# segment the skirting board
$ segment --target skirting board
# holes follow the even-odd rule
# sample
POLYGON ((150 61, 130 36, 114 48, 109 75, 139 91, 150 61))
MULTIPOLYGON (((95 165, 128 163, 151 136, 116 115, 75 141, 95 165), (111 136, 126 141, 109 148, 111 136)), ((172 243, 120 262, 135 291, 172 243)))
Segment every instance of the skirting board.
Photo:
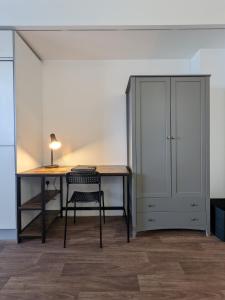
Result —
POLYGON ((17 233, 16 229, 0 229, 0 240, 15 240, 16 242, 17 237, 17 233))

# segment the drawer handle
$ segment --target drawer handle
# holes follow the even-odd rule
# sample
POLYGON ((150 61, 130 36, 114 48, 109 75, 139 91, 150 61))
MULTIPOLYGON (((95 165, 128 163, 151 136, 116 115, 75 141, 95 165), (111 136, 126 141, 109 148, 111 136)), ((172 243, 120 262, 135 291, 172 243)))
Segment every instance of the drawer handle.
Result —
POLYGON ((199 205, 195 203, 193 203, 192 202, 191 207, 197 207, 199 205))
POLYGON ((197 218, 193 218, 190 220, 194 222, 195 221, 199 221, 199 219, 197 218))
POLYGON ((149 222, 155 222, 155 219, 149 218, 151 219, 148 219, 149 222))
POLYGON ((148 207, 151 208, 156 206, 153 204, 149 204, 148 207))

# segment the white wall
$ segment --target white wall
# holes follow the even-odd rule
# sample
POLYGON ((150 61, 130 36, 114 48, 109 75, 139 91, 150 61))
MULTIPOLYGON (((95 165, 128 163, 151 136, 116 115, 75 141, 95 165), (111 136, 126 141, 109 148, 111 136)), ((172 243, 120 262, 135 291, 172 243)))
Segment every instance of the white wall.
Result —
POLYGON ((41 71, 42 64, 40 61, 27 46, 21 38, 16 33, 15 40, 15 66, 16 88, 16 129, 17 151, 17 171, 19 172, 36 167, 42 164, 42 125, 43 121, 42 116, 42 82, 41 71))
POLYGON ((225 50, 200 50, 193 58, 191 61, 191 70, 196 73, 206 73, 211 74, 210 93, 210 175, 211 193, 211 197, 214 198, 225 197, 225 116, 225 50))
MULTIPOLYGON (((125 90, 130 75, 173 74, 189 73, 189 60, 126 60, 92 61, 88 61, 45 61, 43 64, 43 134, 44 162, 49 164, 50 152, 48 147, 49 139, 49 134, 52 132, 56 133, 57 138, 62 142, 62 148, 55 153, 57 162, 62 165, 93 164, 126 164, 126 119, 125 90)), ((120 205, 122 197, 122 187, 120 178, 107 178, 103 181, 107 204, 114 205, 120 205)))
POLYGON ((43 65, 43 119, 44 141, 44 162, 48 163, 50 154, 48 149, 49 135, 51 132, 55 132, 58 138, 62 141, 63 147, 55 153, 60 164, 88 164, 92 163, 97 164, 122 164, 126 163, 126 149, 125 90, 130 75, 141 74, 168 74, 185 73, 189 72, 189 65, 188 60, 141 60, 137 61, 133 60, 115 61, 92 61, 45 61, 43 65))
POLYGON ((214 26, 220 24, 225 24, 225 2, 222 0, 172 0, 168 1, 162 0, 115 0, 111 1, 99 0, 48 0, 46 4, 46 0, 0 0, 0 26, 13 26, 17 27, 36 26, 64 26, 68 27, 91 26, 138 26, 142 25, 147 26, 176 25, 209 25, 214 26))
MULTIPOLYGON (((15 76, 16 80, 15 84, 16 102, 16 140, 17 172, 20 172, 34 168, 42 165, 42 126, 43 122, 42 113, 42 64, 39 60, 21 38, 16 33, 15 40, 15 76)), ((26 179, 28 178, 22 180, 22 202, 25 202, 35 195, 40 191, 40 179, 26 179)), ((23 225, 31 219, 32 215, 30 212, 23 212, 23 225)))

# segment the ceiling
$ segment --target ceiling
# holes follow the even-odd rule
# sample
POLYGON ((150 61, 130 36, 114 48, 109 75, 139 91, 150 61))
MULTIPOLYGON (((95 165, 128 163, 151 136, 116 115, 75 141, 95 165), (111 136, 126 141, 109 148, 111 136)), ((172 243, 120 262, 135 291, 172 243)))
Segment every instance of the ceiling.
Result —
POLYGON ((20 31, 20 34, 42 59, 47 60, 84 60, 107 59, 157 59, 190 58, 200 49, 221 49, 225 48, 225 29, 199 29, 185 30, 181 29, 179 30, 111 30, 87 31, 83 30, 77 31, 20 31))

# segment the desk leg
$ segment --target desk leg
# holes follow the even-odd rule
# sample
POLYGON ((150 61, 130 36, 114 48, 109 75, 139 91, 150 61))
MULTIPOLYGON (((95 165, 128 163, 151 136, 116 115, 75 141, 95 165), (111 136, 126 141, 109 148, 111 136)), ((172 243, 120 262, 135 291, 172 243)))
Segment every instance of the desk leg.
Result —
POLYGON ((17 176, 17 243, 20 243, 21 239, 20 240, 21 226, 21 209, 20 211, 21 203, 21 177, 19 176, 17 176))
POLYGON ((129 186, 130 182, 129 174, 126 179, 127 181, 127 241, 129 244, 130 240, 130 193, 129 188, 130 190, 129 186))
POLYGON ((126 221, 126 217, 125 202, 125 176, 121 177, 123 178, 123 215, 126 221))
POLYGON ((45 177, 43 177, 45 176, 41 177, 41 185, 42 201, 42 213, 41 211, 42 215, 42 243, 45 243, 46 237, 46 231, 45 214, 45 177))
POLYGON ((63 176, 60 176, 60 216, 62 219, 63 215, 63 176))

